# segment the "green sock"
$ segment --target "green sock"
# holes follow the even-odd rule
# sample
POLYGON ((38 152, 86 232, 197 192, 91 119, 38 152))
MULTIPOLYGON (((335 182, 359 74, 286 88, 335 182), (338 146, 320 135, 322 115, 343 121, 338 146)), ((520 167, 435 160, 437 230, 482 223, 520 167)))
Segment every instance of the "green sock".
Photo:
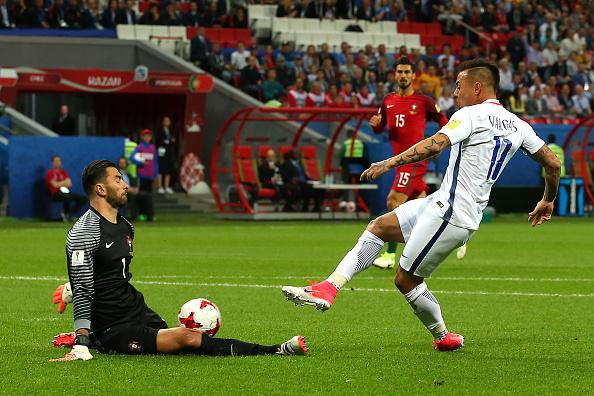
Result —
POLYGON ((387 248, 387 252, 390 253, 396 253, 397 245, 397 243, 395 242, 389 242, 387 248))

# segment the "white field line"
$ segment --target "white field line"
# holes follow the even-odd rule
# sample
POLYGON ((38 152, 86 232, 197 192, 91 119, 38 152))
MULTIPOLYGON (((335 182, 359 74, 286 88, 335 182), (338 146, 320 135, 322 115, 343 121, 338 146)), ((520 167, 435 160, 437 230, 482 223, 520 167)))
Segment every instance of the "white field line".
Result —
MULTIPOLYGON (((276 276, 272 276, 232 275, 213 275, 209 276, 183 275, 150 275, 138 277, 144 279, 193 279, 197 278, 206 279, 274 279, 279 280, 294 279, 298 280, 317 279, 322 279, 325 275, 298 275, 276 276)), ((530 282, 594 282, 594 278, 534 278, 512 277, 445 277, 437 276, 430 279, 435 280, 468 281, 491 281, 530 282)), ((393 274, 390 272, 385 272, 386 276, 357 276, 356 280, 374 280, 390 278, 393 274)))
MULTIPOLYGON (((594 293, 587 294, 571 293, 573 294, 551 293, 510 292, 471 291, 441 290, 432 290, 432 293, 462 295, 508 296, 535 297, 579 297, 594 298, 594 293)), ((214 282, 182 282, 160 281, 151 281, 135 280, 134 284, 175 286, 191 286, 214 287, 249 288, 274 289, 280 289, 282 285, 258 284, 222 283, 214 282)), ((61 277, 43 276, 39 277, 27 276, 0 276, 0 280, 46 281, 65 281, 66 279, 61 277)), ((351 291, 360 292, 386 292, 390 293, 397 292, 395 288, 357 288, 351 291)), ((352 290, 350 288, 346 288, 347 292, 352 290)))

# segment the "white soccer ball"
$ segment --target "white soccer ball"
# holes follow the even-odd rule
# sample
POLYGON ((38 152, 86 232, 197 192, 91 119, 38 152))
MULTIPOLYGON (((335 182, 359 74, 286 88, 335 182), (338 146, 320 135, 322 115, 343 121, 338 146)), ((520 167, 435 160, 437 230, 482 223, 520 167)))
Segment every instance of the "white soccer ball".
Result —
POLYGON ((203 298, 199 298, 188 301, 182 306, 178 315, 178 320, 180 327, 196 329, 210 336, 214 336, 220 328, 221 324, 221 316, 218 307, 212 302, 203 298))

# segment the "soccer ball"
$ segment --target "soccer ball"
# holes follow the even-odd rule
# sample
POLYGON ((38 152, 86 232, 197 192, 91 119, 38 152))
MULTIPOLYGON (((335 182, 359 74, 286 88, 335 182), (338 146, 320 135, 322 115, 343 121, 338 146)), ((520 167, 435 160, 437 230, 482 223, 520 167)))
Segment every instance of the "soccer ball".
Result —
POLYGON ((188 301, 182 306, 178 315, 178 322, 181 327, 196 329, 210 336, 214 336, 220 328, 221 324, 221 316, 218 307, 212 302, 203 298, 199 298, 188 301))

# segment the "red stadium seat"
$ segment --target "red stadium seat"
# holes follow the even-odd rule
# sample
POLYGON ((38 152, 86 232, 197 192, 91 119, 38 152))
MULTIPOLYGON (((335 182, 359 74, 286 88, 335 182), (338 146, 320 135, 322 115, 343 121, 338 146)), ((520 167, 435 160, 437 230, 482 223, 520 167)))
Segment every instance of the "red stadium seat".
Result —
POLYGON ((546 118, 544 117, 536 117, 532 119, 531 122, 537 124, 547 124, 548 122, 546 118))
POLYGON ((251 33, 250 29, 245 29, 237 28, 232 30, 234 30, 234 40, 236 43, 240 41, 244 42, 245 43, 247 47, 251 47, 254 43, 252 39, 251 33))
POLYGON ((139 10, 141 13, 145 13, 148 9, 151 3, 150 1, 144 1, 140 2, 138 6, 139 6, 139 10))
POLYGON ((321 179, 320 165, 317 156, 317 150, 315 146, 302 146, 300 149, 303 156, 302 160, 303 160, 305 171, 308 177, 313 180, 320 181, 321 179))
POLYGON ((295 148, 294 146, 290 146, 284 145, 279 147, 279 153, 280 157, 284 159, 285 155, 294 150, 295 148))
MULTIPOLYGON (((239 146, 237 151, 239 174, 240 181, 245 187, 251 193, 255 187, 259 184, 256 163, 253 158, 251 146, 239 146)), ((258 191, 258 198, 272 198, 276 197, 276 190, 267 188, 260 188, 258 191)))
POLYGON ((258 157, 261 158, 265 158, 268 151, 268 150, 273 149, 273 147, 269 145, 265 145, 263 146, 259 146, 258 149, 258 157))
POLYGON ((220 33, 218 32, 222 29, 216 28, 206 28, 205 31, 205 35, 208 41, 212 43, 219 43, 223 45, 220 38, 220 33))
POLYGON ((183 13, 188 13, 190 9, 190 3, 188 2, 182 2, 181 5, 181 9, 183 13))
POLYGON ((236 45, 235 37, 234 33, 234 29, 229 29, 221 28, 223 29, 219 29, 220 41, 220 42, 222 46, 231 47, 235 47, 236 45))
POLYGON ((197 28, 195 27, 187 27, 186 32, 186 36, 188 40, 192 40, 197 34, 197 28))
POLYGON ((426 26, 426 28, 427 34, 436 35, 442 35, 441 26, 439 23, 431 23, 426 26))
POLYGON ((397 24, 397 32, 400 33, 410 33, 412 29, 411 26, 411 24, 407 22, 400 22, 398 23, 397 24))
POLYGON ((426 25, 425 23, 418 23, 414 22, 409 24, 411 24, 411 31, 408 33, 413 33, 423 35, 428 34, 427 30, 426 25))

